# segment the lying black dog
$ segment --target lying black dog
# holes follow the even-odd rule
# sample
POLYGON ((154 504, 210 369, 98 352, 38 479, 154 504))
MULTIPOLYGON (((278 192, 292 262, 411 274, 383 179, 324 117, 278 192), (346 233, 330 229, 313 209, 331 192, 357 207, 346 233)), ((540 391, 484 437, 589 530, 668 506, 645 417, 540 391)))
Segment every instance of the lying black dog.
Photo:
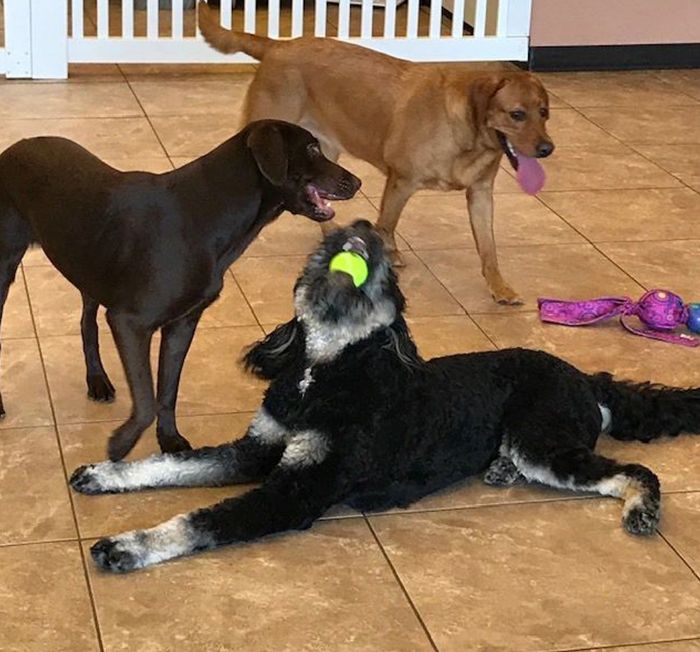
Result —
POLYGON ((223 485, 265 479, 261 486, 237 498, 175 518, 153 528, 103 539, 92 546, 92 558, 105 570, 128 571, 182 555, 293 528, 307 528, 332 505, 340 502, 365 511, 406 506, 427 494, 473 474, 484 472, 487 484, 508 485, 526 479, 561 488, 595 492, 624 499, 623 524, 633 534, 653 534, 659 519, 660 495, 658 479, 651 470, 637 464, 622 464, 593 453, 601 429, 616 438, 647 441, 663 434, 676 435, 682 430, 700 432, 700 389, 678 389, 614 381, 609 374, 588 375, 544 352, 516 349, 421 360, 402 316, 404 300, 379 238, 368 223, 362 222, 331 234, 310 258, 294 289, 296 318, 276 329, 246 354, 247 367, 271 382, 260 409, 243 438, 231 444, 126 463, 104 462, 77 469, 70 480, 76 491, 92 494, 129 491, 157 487, 223 485), (367 259, 370 277, 358 288, 347 273, 329 271, 329 261, 340 250, 352 250, 367 259))
MULTIPOLYGON (((176 428, 175 407, 181 371, 202 311, 219 296, 225 272, 263 228, 286 210, 322 222, 335 215, 327 199, 350 199, 360 187, 360 180, 322 155, 318 142, 306 129, 276 120, 253 123, 208 154, 179 169, 162 175, 117 171, 71 141, 56 137, 34 138, 18 142, 0 155, 0 316, 18 264, 30 243, 40 243, 49 259, 82 294, 83 304, 81 327, 87 372, 88 396, 96 400, 111 401, 115 394, 99 356, 96 316, 99 304, 104 307, 127 377, 133 403, 131 417, 113 433, 109 443, 109 457, 114 460, 123 458, 158 414, 157 437, 163 452, 174 452, 191 448, 176 428), (154 394, 149 354, 152 335, 161 328, 157 400, 154 394)), ((0 398, 0 416, 5 414, 0 398)))

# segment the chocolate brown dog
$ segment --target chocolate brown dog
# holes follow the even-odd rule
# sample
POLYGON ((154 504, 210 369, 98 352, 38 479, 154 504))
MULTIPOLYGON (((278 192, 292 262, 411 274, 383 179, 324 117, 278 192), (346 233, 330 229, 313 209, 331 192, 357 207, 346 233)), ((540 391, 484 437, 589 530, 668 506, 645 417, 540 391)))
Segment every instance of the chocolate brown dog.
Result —
MULTIPOLYGON (((210 153, 177 170, 163 174, 117 171, 72 141, 54 137, 33 138, 16 143, 0 155, 0 316, 19 262, 30 243, 39 243, 56 268, 82 293, 83 305, 81 328, 87 373, 88 397, 105 402, 114 398, 114 389, 100 360, 96 315, 99 304, 107 308, 107 318, 125 370, 133 403, 132 416, 111 435, 108 452, 112 460, 124 458, 157 415, 157 436, 162 451, 173 452, 191 448, 176 428, 175 406, 182 367, 203 310, 218 298, 225 272, 264 227, 286 210, 321 222, 335 215, 327 200, 351 198, 360 187, 360 180, 323 156, 318 141, 304 128, 278 121, 254 122, 210 153), (152 336, 160 328, 161 334, 157 397, 154 392, 149 353, 152 336)), ((0 398, 0 416, 5 414, 0 398)))
POLYGON ((419 189, 466 190, 471 224, 488 287, 496 302, 519 303, 518 296, 502 277, 498 265, 493 230, 493 183, 504 152, 525 188, 534 193, 544 178, 537 159, 550 155, 555 148, 544 127, 549 116, 548 95, 539 80, 525 72, 484 73, 462 64, 415 64, 334 39, 305 37, 281 41, 221 28, 218 12, 199 2, 199 26, 206 40, 220 52, 243 52, 261 61, 247 95, 244 116, 245 122, 267 117, 283 119, 306 127, 318 137, 327 156, 335 160, 342 150, 370 163, 387 175, 377 227, 396 261, 395 230, 400 214, 411 195, 419 189))

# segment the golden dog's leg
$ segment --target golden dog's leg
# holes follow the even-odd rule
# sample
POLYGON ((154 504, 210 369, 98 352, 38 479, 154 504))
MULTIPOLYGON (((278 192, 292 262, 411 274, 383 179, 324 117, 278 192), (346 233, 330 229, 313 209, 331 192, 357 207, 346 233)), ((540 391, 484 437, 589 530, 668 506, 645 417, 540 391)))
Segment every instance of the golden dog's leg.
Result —
POLYGON ((483 275, 493 298, 497 303, 515 305, 523 303, 514 290, 506 283, 501 274, 498 263, 493 227, 493 178, 473 184, 468 188, 466 194, 471 226, 477 249, 481 259, 483 275))
POLYGON ((416 186, 412 180, 400 177, 395 172, 390 171, 384 190, 381 202, 380 215, 376 226, 385 243, 395 266, 401 267, 405 264, 398 250, 395 239, 395 230, 402 211, 410 197, 416 191, 416 186))

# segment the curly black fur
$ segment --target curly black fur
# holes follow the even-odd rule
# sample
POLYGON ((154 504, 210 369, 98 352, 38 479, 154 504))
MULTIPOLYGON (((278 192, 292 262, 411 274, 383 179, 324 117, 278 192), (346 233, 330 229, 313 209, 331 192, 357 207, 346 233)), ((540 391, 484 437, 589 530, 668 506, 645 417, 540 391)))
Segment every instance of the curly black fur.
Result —
POLYGON ((586 375, 561 359, 540 351, 516 349, 442 357, 426 361, 420 358, 402 315, 405 302, 378 236, 367 222, 360 222, 331 234, 311 256, 294 290, 296 315, 246 352, 245 365, 270 382, 261 408, 243 439, 218 449, 161 456, 117 467, 108 462, 78 470, 71 481, 76 489, 89 493, 130 490, 147 487, 222 484, 267 476, 262 486, 240 497, 177 518, 151 530, 105 539, 97 544, 93 556, 102 567, 121 572, 201 549, 255 538, 281 530, 307 527, 334 503, 345 503, 364 511, 406 506, 423 496, 479 472, 489 484, 504 485, 534 480, 557 487, 598 492, 624 499, 623 523, 631 533, 652 534, 659 520, 659 481, 650 469, 634 464, 623 464, 594 454, 595 443, 604 426, 618 439, 648 439, 685 430, 700 432, 700 389, 685 390, 614 381, 609 374, 586 375), (371 269, 366 283, 357 289, 348 275, 328 271, 331 257, 346 248, 359 247, 371 269))

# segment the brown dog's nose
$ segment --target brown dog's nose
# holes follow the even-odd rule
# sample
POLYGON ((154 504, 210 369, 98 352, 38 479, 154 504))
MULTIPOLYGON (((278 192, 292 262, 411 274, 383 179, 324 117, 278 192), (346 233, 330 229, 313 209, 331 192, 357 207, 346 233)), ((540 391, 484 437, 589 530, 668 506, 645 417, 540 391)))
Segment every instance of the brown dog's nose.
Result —
POLYGON ((549 141, 543 141, 537 146, 536 150, 537 158, 544 158, 549 156, 553 152, 555 147, 553 143, 549 141))

